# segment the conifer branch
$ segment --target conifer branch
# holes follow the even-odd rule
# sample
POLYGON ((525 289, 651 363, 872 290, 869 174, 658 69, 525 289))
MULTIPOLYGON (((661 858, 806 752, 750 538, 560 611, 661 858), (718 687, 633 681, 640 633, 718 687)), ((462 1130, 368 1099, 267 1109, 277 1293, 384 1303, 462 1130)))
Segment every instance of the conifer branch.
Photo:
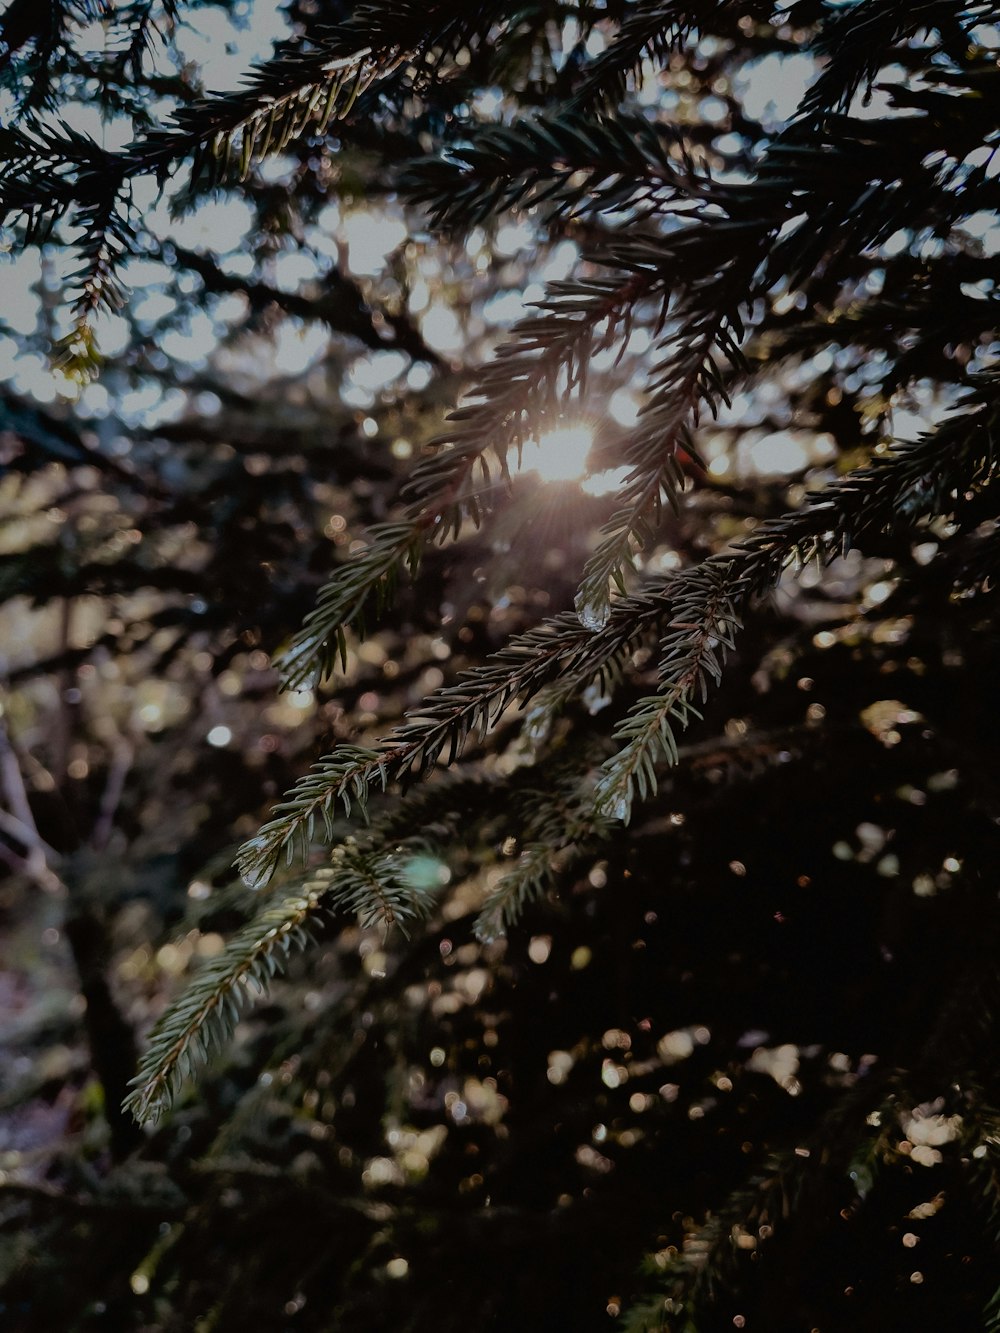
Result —
POLYGON ((198 1062, 207 1058, 213 1046, 230 1038, 252 987, 260 994, 294 947, 302 948, 308 940, 304 929, 321 910, 326 894, 326 885, 297 892, 264 912, 231 939, 222 952, 203 966, 181 998, 169 1006, 152 1030, 125 1106, 140 1123, 157 1118, 198 1062))
POLYGON ((170 1004, 153 1028, 126 1106, 140 1122, 157 1118, 195 1066, 230 1038, 247 1000, 264 994, 270 981, 285 966, 292 950, 307 946, 310 930, 323 915, 338 911, 356 915, 362 925, 402 925, 427 915, 434 893, 412 871, 413 859, 428 852, 422 838, 412 838, 389 849, 364 846, 351 836, 332 850, 329 864, 312 871, 299 887, 263 910, 231 939, 222 952, 201 967, 181 996, 170 1004))
MULTIPOLYGON (((969 45, 971 31, 979 24, 996 22, 996 6, 987 0, 956 3, 952 0, 923 0, 903 7, 890 0, 866 0, 866 4, 849 6, 826 15, 813 43, 814 52, 824 61, 822 70, 803 102, 802 115, 816 117, 831 111, 846 110, 859 91, 868 92, 893 49, 920 34, 938 33, 938 50, 969 45)), ((933 69, 929 53, 925 64, 933 69)))
POLYGON ((355 803, 363 813, 370 790, 428 771, 446 753, 449 766, 461 754, 472 731, 486 735, 511 703, 527 700, 567 672, 580 682, 599 679, 630 651, 670 609, 660 589, 619 600, 605 629, 595 633, 584 628, 575 614, 564 613, 513 639, 484 666, 462 674, 458 683, 437 689, 375 748, 342 746, 312 767, 275 809, 274 816, 238 853, 237 866, 246 881, 256 887, 268 882, 283 855, 292 860, 296 841, 307 847, 320 820, 330 836, 338 804, 349 814, 355 803))
POLYGON ((717 555, 671 580, 674 632, 661 643, 660 686, 656 694, 638 701, 614 735, 628 744, 603 765, 596 792, 600 814, 628 822, 636 791, 642 800, 657 790, 656 764, 677 762, 676 727, 685 728, 699 713, 691 698, 698 693, 704 702, 710 684, 721 682, 723 656, 734 648, 733 632, 741 626, 738 608, 775 581, 791 561, 829 560, 874 532, 897 531, 900 523, 915 523, 923 515, 949 511, 943 485, 951 489, 961 477, 960 492, 988 484, 996 475, 1000 402, 992 396, 997 377, 982 377, 980 397, 970 396, 971 411, 960 412, 914 444, 897 444, 889 454, 876 456, 870 465, 810 495, 807 509, 765 523, 733 552, 717 555))
MULTIPOLYGON (((245 179, 254 161, 285 149, 292 140, 307 132, 322 138, 332 120, 343 122, 350 114, 359 96, 375 83, 385 81, 410 59, 421 67, 423 58, 436 51, 452 51, 467 40, 475 40, 499 6, 494 0, 473 17, 458 0, 429 0, 424 5, 408 0, 369 0, 337 24, 313 27, 308 42, 286 43, 271 60, 251 70, 238 91, 206 96, 179 109, 166 129, 149 133, 125 151, 134 170, 162 174, 174 163, 194 156, 196 170, 205 165, 216 180, 237 166, 240 177, 245 179)), ((427 70, 415 69, 415 78, 427 70)))
MULTIPOLYGON (((647 593, 614 602, 607 624, 593 632, 567 612, 512 640, 482 668, 465 673, 456 684, 440 688, 373 750, 344 746, 314 766, 276 807, 275 816, 241 851, 237 863, 248 883, 266 883, 283 853, 291 861, 297 838, 307 848, 319 818, 330 828, 339 802, 349 814, 353 802, 364 810, 370 789, 426 772, 446 754, 449 765, 460 755, 472 731, 487 735, 511 703, 523 703, 568 673, 581 683, 602 678, 654 625, 677 617, 676 607, 689 604, 698 639, 684 644, 680 659, 667 658, 679 671, 642 711, 622 772, 637 782, 649 781, 648 753, 671 755, 669 720, 685 724, 696 711, 688 695, 719 670, 718 644, 729 646, 744 601, 774 584, 791 561, 829 560, 873 532, 897 529, 900 521, 913 523, 923 514, 941 512, 943 483, 951 489, 963 470, 968 485, 982 485, 995 471, 1000 399, 993 398, 996 377, 982 377, 984 382, 969 411, 961 411, 915 444, 902 444, 847 477, 809 495, 806 509, 766 522, 737 547, 670 578, 647 593)), ((684 642, 671 640, 667 650, 672 654, 684 642)), ((628 788, 627 784, 615 793, 619 802, 628 788)))
MULTIPOLYGON (((576 604, 586 623, 597 627, 608 614, 612 584, 621 588, 635 549, 647 543, 663 497, 673 497, 680 479, 674 452, 696 423, 703 404, 714 413, 720 400, 728 403, 727 388, 714 354, 719 351, 737 372, 746 368, 741 348, 745 332, 744 316, 756 296, 782 278, 794 285, 820 266, 831 264, 849 237, 853 251, 880 243, 905 222, 911 226, 927 207, 926 191, 887 150, 899 137, 892 121, 862 124, 845 118, 832 125, 820 150, 799 124, 773 142, 754 179, 745 186, 722 185, 705 196, 725 212, 725 220, 701 215, 658 240, 607 247, 602 260, 625 267, 637 260, 657 266, 665 288, 674 293, 659 365, 652 371, 649 397, 629 446, 627 461, 632 468, 622 493, 623 505, 610 519, 586 569, 576 604), (845 164, 835 182, 830 174, 831 158, 845 164), (792 179, 800 185, 798 193, 789 188, 792 179), (787 235, 779 235, 783 223, 789 224, 787 235)), ((904 157, 923 158, 929 143, 916 139, 901 149, 904 157)))
POLYGON ((420 529, 416 523, 402 523, 376 525, 366 533, 369 544, 364 551, 354 553, 322 587, 315 607, 308 615, 289 648, 276 660, 285 688, 313 688, 322 676, 332 672, 337 655, 346 663, 347 644, 345 631, 349 628, 363 635, 367 608, 373 599, 379 614, 390 600, 401 568, 407 565, 414 574, 419 560, 420 529))
POLYGON ((303 776, 275 809, 273 819, 263 826, 257 835, 242 846, 236 858, 236 866, 247 885, 254 889, 263 888, 270 880, 284 851, 289 865, 294 854, 294 840, 298 837, 304 855, 314 837, 317 817, 322 819, 327 838, 332 839, 338 801, 348 817, 355 802, 364 813, 370 787, 378 780, 385 789, 388 778, 385 758, 382 751, 344 745, 332 755, 320 760, 309 773, 303 776))
POLYGON ((490 891, 476 920, 475 928, 476 936, 485 944, 504 936, 509 928, 515 925, 530 902, 540 899, 566 865, 565 846, 554 847, 546 843, 534 841, 528 844, 520 851, 515 865, 504 873, 490 891))
MULTIPOLYGON (((454 0, 435 0, 430 5, 369 3, 360 7, 346 22, 314 32, 311 44, 287 45, 270 61, 250 71, 240 90, 198 98, 177 109, 165 128, 148 131, 120 153, 107 152, 85 137, 66 129, 57 132, 35 125, 31 135, 9 130, 0 175, 0 222, 19 216, 25 221, 29 240, 43 240, 59 220, 76 209, 84 229, 84 249, 91 260, 101 255, 100 270, 92 263, 84 283, 85 294, 98 294, 98 307, 114 308, 118 289, 111 279, 110 250, 128 231, 126 210, 119 197, 125 180, 153 173, 162 183, 178 162, 191 161, 193 180, 206 168, 213 184, 234 172, 244 181, 257 161, 283 150, 306 131, 322 137, 331 121, 347 118, 359 95, 376 82, 387 79, 409 56, 457 43, 476 29, 454 0)), ((88 324, 80 317, 75 340, 82 345, 90 341, 88 324)), ((141 5, 136 15, 141 33, 147 18, 141 5)))
MULTIPOLYGON (((244 646, 287 633, 284 593, 317 552, 310 521, 326 493, 367 477, 379 522, 346 547, 282 662, 286 685, 312 686, 375 620, 436 544, 460 542, 505 502, 521 450, 557 426, 598 417, 591 456, 606 477, 625 476, 596 540, 570 487, 537 487, 534 515, 558 495, 559 523, 534 526, 532 553, 552 548, 509 597, 518 625, 549 597, 568 607, 564 562, 590 541, 577 603, 492 651, 468 639, 474 662, 368 745, 339 745, 296 784, 237 858, 245 881, 202 899, 201 930, 235 915, 240 925, 162 1015, 127 1105, 151 1120, 314 929, 336 910, 404 931, 464 878, 423 946, 398 952, 374 987, 348 987, 301 1041, 302 1021, 283 1024, 282 1053, 300 1056, 291 1087, 267 1093, 269 1116, 309 1087, 301 1112, 337 1122, 337 1140, 259 1178, 312 1191, 327 1163, 343 1185, 381 1148, 368 1136, 351 1144, 350 1086, 435 1130, 500 1115, 524 1080, 492 1087, 478 977, 463 975, 442 1005, 423 987, 418 1053, 396 1010, 410 1005, 474 883, 486 885, 475 933, 490 940, 529 916, 526 908, 605 856, 655 885, 657 853, 684 843, 669 879, 690 898, 706 838, 721 834, 756 873, 739 785, 774 782, 782 800, 829 804, 831 742, 855 781, 853 861, 834 852, 839 908, 814 892, 795 896, 798 923, 845 923, 854 957, 870 970, 834 1023, 853 1055, 811 1046, 808 1012, 768 1034, 804 1055, 800 1086, 746 1034, 768 1019, 768 957, 790 957, 769 926, 743 961, 681 903, 668 931, 652 911, 637 932, 611 901, 572 904, 589 939, 605 942, 579 1022, 552 1034, 551 1109, 566 1131, 552 1195, 597 1170, 619 1191, 671 1136, 695 1153, 732 1141, 714 1178, 682 1171, 674 1221, 686 1244, 656 1253, 668 1297, 632 1313, 629 1329, 700 1327, 818 1300, 785 1261, 807 1251, 821 1267, 842 1206, 862 1244, 904 1213, 920 1224, 950 1199, 943 1220, 847 1273, 834 1246, 831 1292, 857 1280, 858 1318, 878 1321, 872 1275, 918 1310, 945 1308, 932 1264, 907 1284, 910 1244, 941 1245, 971 1275, 952 1312, 974 1324, 991 1282, 979 1264, 1000 1232, 997 1087, 990 1063, 998 983, 988 889, 991 792, 961 802, 988 764, 989 732, 971 690, 988 691, 995 650, 980 593, 1000 582, 996 296, 988 220, 998 212, 996 5, 980 0, 800 0, 775 15, 763 0, 581 0, 581 4, 394 0, 292 5, 293 36, 235 92, 200 95, 187 68, 149 68, 156 22, 176 0, 10 0, 0 20, 0 77, 16 120, 0 133, 0 220, 13 223, 3 243, 49 244, 77 257, 63 367, 81 378, 98 363, 93 317, 122 303, 122 258, 140 248, 156 298, 136 312, 129 349, 101 392, 39 414, 0 402, 3 468, 26 536, 0 563, 4 591, 38 603, 145 591, 131 623, 97 641, 197 691, 205 656, 266 688, 244 646), (207 187, 241 194, 256 217, 248 249, 307 248, 301 274, 321 263, 331 202, 402 188, 454 242, 510 209, 585 246, 573 275, 510 333, 393 496, 380 460, 328 458, 314 477, 279 446, 307 451, 315 400, 273 439, 263 413, 242 442, 272 461, 275 486, 228 454, 254 396, 225 383, 226 357, 175 383, 184 419, 129 431, 127 387, 172 380, 151 344, 200 303, 224 322, 245 295, 251 335, 273 318, 324 319, 332 332, 440 365, 406 315, 368 310, 364 289, 327 268, 293 291, 295 264, 246 282, 233 266, 138 237, 129 182, 190 174, 189 204, 207 187), (731 965, 742 1008, 701 1012, 713 1043, 655 1091, 664 1068, 688 1058, 643 976, 627 977, 605 923, 695 994, 731 965), (892 1058, 914 1069, 914 1031, 860 1059, 852 1017, 901 985, 933 1028, 906 1092, 892 1058), (679 571, 629 591, 698 459, 699 435, 736 455, 730 480, 705 475, 676 521, 679 571), (726 736, 679 744, 720 678, 738 644, 737 700, 755 666, 776 685, 726 736), (901 968, 850 920, 852 896, 886 880, 901 968), (749 636, 735 637, 756 604, 805 562, 825 564, 849 549, 867 557, 809 579, 749 636), (610 389, 616 351, 634 389, 639 359, 647 368, 643 408, 629 429, 616 401, 596 412, 587 371, 610 389), (109 152, 65 124, 83 96, 136 135, 124 152, 109 152), (793 52, 809 86, 797 109, 768 103, 762 80, 793 52), (425 1020, 443 1023, 441 1071, 396 1087, 390 1064, 424 1060, 425 1020), (962 980, 947 1004, 922 984, 921 957, 933 944, 962 980), (912 405, 936 421, 920 438, 891 444, 875 432, 912 405), (598 1049, 632 1051, 601 1074, 602 1131, 588 1144, 598 1049), (860 691, 901 728, 873 739, 860 691), (908 1212, 917 1176, 936 1161, 930 1200, 908 1212), (818 687, 805 719, 787 661, 818 687), (872 693, 891 667, 906 705, 872 693), (965 1194, 985 1236, 951 1213, 965 1194), (257 168, 284 147, 291 172, 257 168), (604 1007, 603 983, 622 979, 623 994, 604 1007), (135 467, 110 461, 127 436, 135 467), (350 1042, 360 1005, 370 1040, 350 1042), (843 472, 871 444, 869 464, 843 472)), ((214 1186, 140 1266, 182 1323, 197 1303, 236 1325, 251 1302, 229 1277, 188 1298, 177 1276, 216 1219, 214 1186)), ((524 248, 511 263, 451 289, 473 342, 489 335, 491 292, 535 279, 544 260, 524 248)), ((377 1232, 364 1271, 408 1234, 398 1195, 372 1201, 385 1164, 358 1185, 361 1211, 377 1232)), ((253 722, 251 696, 227 704, 230 755, 204 750, 193 805, 225 779, 253 722)), ((93 646, 72 647, 66 617, 57 658, 16 666, 13 681, 70 674, 93 646)), ((147 829, 163 764, 138 764, 126 826, 147 829)), ((776 882, 810 887, 815 839, 776 849, 776 882)), ((256 1129, 227 1099, 228 1161, 256 1171, 256 1129)), ((374 287, 395 303, 416 266, 433 286, 431 267, 401 245, 374 287)), ((512 1101, 510 1148, 531 1153, 545 1105, 512 1101)), ((191 713, 164 737, 178 777, 205 732, 191 713)), ((7 351, 28 392, 37 337, 10 316, 7 351)), ((412 1183, 431 1157, 382 1128, 386 1153, 412 1183)), ((305 397, 330 390, 350 351, 335 338, 305 397)), ((63 697, 89 709, 116 692, 100 672, 63 697)), ((531 1022, 532 998, 500 977, 493 998, 531 1022)), ((345 1269, 341 1294, 361 1321, 380 1312, 345 1269)), ((72 795, 107 823, 93 774, 72 795)), ((311 1288, 297 1252, 277 1295, 311 1288)), ((387 412, 407 435, 422 404, 398 400, 387 412)), ((31 828, 5 815, 10 867, 31 828)), ((231 829, 246 799, 233 789, 214 812, 231 829)), ((293 757, 266 739, 268 784, 293 757)), ((53 317, 44 264, 39 327, 53 317)), ((466 973, 473 948, 440 951, 466 973)), ((1000 1332, 1000 1293, 980 1321, 1000 1332)))
POLYGON ((626 449, 626 466, 631 467, 620 494, 622 503, 602 530, 602 539, 588 560, 575 604, 583 622, 593 629, 602 626, 610 613, 612 584, 625 591, 625 570, 632 565, 634 551, 650 544, 664 498, 675 506, 685 478, 676 457, 679 446, 696 456, 690 427, 697 425, 702 402, 715 412, 719 399, 728 402, 728 392, 712 352, 719 348, 737 370, 746 366, 739 346, 746 330, 740 311, 751 303, 754 277, 769 229, 758 224, 741 230, 743 248, 734 250, 734 257, 721 265, 708 293, 699 279, 708 229, 699 223, 673 238, 674 284, 689 291, 676 302, 661 348, 664 354, 652 373, 648 399, 626 449))
POLYGON ((867 465, 807 495, 805 508, 766 522, 736 548, 743 553, 745 575, 759 588, 774 581, 788 560, 830 559, 864 540, 869 534, 898 532, 901 526, 914 526, 924 517, 949 515, 965 490, 982 488, 996 477, 1000 431, 1000 375, 993 371, 972 377, 973 387, 939 425, 913 441, 897 441, 884 453, 876 454, 867 465))
POLYGON ((477 467, 485 483, 508 480, 510 451, 517 452, 545 426, 559 421, 573 395, 584 391, 590 359, 598 352, 628 337, 636 303, 656 289, 657 275, 650 266, 638 266, 629 275, 551 284, 537 314, 521 320, 478 375, 463 404, 448 417, 448 429, 432 442, 434 453, 417 467, 402 491, 413 517, 425 520, 437 530, 456 534, 466 514, 461 505, 470 475, 477 467))
POLYGON ((614 117, 590 116, 570 108, 505 125, 478 125, 470 135, 471 143, 450 148, 448 157, 428 158, 416 162, 401 176, 400 187, 414 202, 425 205, 436 228, 463 229, 486 223, 502 212, 537 207, 547 220, 564 222, 575 215, 628 211, 631 221, 684 208, 705 195, 712 185, 704 168, 696 168, 680 132, 672 126, 651 122, 638 114, 622 112, 614 117))
POLYGON ((678 761, 677 730, 685 730, 692 718, 702 716, 693 700, 706 701, 710 684, 717 685, 722 679, 722 663, 727 652, 734 648, 734 632, 742 626, 735 609, 743 592, 728 566, 709 561, 689 572, 674 602, 671 632, 660 643, 660 684, 657 692, 638 701, 615 731, 615 739, 627 744, 603 765, 595 790, 595 805, 602 815, 629 823, 634 795, 644 800, 657 791, 656 765, 663 760, 672 765, 678 761))
POLYGON ((705 6, 680 0, 635 0, 606 48, 588 64, 575 94, 575 101, 585 106, 598 101, 616 107, 626 96, 629 78, 637 75, 646 56, 663 65, 706 18, 705 6))
MULTIPOLYGON (((769 277, 758 274, 770 241, 793 207, 786 176, 789 158, 802 150, 789 142, 750 186, 719 190, 710 202, 728 211, 728 220, 702 217, 661 238, 633 239, 607 247, 599 259, 631 276, 554 285, 541 315, 522 322, 481 375, 469 402, 451 414, 451 429, 433 442, 436 453, 419 464, 403 493, 409 504, 410 532, 392 528, 388 540, 372 542, 364 558, 367 594, 391 584, 404 560, 415 561, 422 532, 439 540, 458 535, 466 517, 478 522, 481 511, 466 486, 476 467, 488 486, 494 478, 488 458, 492 454, 501 482, 508 480, 508 451, 520 447, 550 419, 557 422, 574 390, 583 390, 590 356, 626 334, 639 299, 672 296, 669 327, 661 343, 662 358, 652 373, 649 399, 625 456, 629 469, 621 500, 586 568, 576 605, 587 626, 597 628, 608 619, 612 583, 621 588, 635 549, 648 543, 664 497, 672 501, 683 478, 675 456, 679 443, 693 449, 689 426, 697 424, 702 404, 713 410, 728 394, 714 352, 742 369, 743 313, 769 277)), ((293 644, 287 661, 294 667, 293 680, 304 680, 333 662, 345 612, 358 616, 355 577, 337 574, 323 597, 323 606, 293 644)), ((813 246, 801 226, 783 246, 786 253, 796 239, 811 258, 813 246)), ((816 179, 817 211, 830 192, 826 175, 816 179)), ((883 232, 903 204, 897 197, 877 227, 883 232)), ((668 314, 665 305, 658 322, 661 328, 668 314)))
POLYGON ((362 632, 372 599, 383 610, 404 568, 415 571, 425 544, 457 539, 467 521, 478 525, 495 489, 510 484, 509 457, 548 424, 559 421, 568 395, 585 385, 588 363, 595 352, 627 336, 636 301, 653 287, 655 275, 646 267, 621 280, 595 279, 586 284, 554 283, 539 315, 522 320, 481 373, 465 401, 449 415, 447 429, 430 443, 431 454, 419 462, 403 488, 404 514, 401 521, 370 529, 367 548, 335 572, 320 594, 318 604, 277 664, 287 685, 295 687, 331 670, 339 653, 344 653, 344 629, 362 632))
POLYGON ((543 764, 535 776, 547 780, 545 788, 529 789, 523 820, 518 836, 522 846, 515 863, 501 875, 490 891, 476 920, 475 931, 480 940, 488 942, 503 936, 520 918, 529 903, 540 898, 589 852, 593 851, 613 828, 613 821, 594 814, 593 794, 587 781, 581 783, 577 762, 554 765, 554 771, 543 764))

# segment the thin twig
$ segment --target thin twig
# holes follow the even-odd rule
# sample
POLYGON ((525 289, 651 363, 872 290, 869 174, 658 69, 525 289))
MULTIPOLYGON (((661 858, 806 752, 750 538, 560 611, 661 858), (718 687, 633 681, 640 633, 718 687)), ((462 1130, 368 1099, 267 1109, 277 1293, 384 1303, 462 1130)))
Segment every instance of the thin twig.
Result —
POLYGON ((116 743, 110 761, 104 790, 91 838, 92 847, 98 851, 106 850, 114 826, 114 820, 124 792, 126 779, 134 758, 134 747, 126 738, 120 737, 116 743))
POLYGON ((27 848, 33 850, 40 849, 48 862, 55 863, 59 861, 60 857, 58 852, 42 840, 36 829, 28 826, 21 819, 0 807, 0 831, 15 839, 27 848))
POLYGON ((58 891, 63 885, 50 866, 47 855, 52 851, 40 836, 31 807, 18 759, 11 745, 5 723, 0 716, 0 786, 10 811, 7 817, 17 827, 13 835, 26 846, 24 865, 26 873, 48 892, 58 891))

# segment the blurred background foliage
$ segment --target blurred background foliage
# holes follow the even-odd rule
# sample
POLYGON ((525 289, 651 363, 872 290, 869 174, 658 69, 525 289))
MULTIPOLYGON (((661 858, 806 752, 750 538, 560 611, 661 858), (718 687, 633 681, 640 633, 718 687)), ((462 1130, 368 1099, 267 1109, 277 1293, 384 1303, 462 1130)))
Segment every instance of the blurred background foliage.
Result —
MULTIPOLYGON (((998 786, 993 472, 951 495, 919 527, 874 533, 827 563, 787 572, 748 619, 721 691, 627 828, 608 821, 597 840, 566 844, 573 775, 613 753, 613 725, 656 684, 652 647, 637 647, 614 704, 599 685, 567 701, 541 758, 512 709, 455 773, 378 806, 431 900, 426 921, 328 918, 176 1103, 151 1129, 120 1110, 147 1029, 188 979, 221 955, 261 898, 233 875, 268 809, 335 744, 371 745, 424 699, 550 615, 573 607, 579 576, 627 470, 621 462, 664 319, 655 300, 628 310, 620 347, 595 350, 571 417, 491 475, 488 522, 430 547, 365 637, 349 632, 342 665, 283 693, 272 660, 287 649, 331 572, 395 513, 413 463, 429 456, 447 411, 550 284, 599 282, 594 255, 641 234, 670 235, 665 189, 614 171, 634 145, 643 159, 739 186, 826 70, 859 66, 845 107, 894 153, 926 113, 979 177, 976 208, 827 260, 758 296, 747 371, 677 457, 686 486, 635 557, 646 578, 687 570, 802 503, 810 490, 931 429, 991 369, 995 337, 997 35, 991 6, 866 4, 873 26, 837 41, 843 8, 606 2, 472 6, 421 53, 423 79, 403 59, 322 132, 220 177, 204 160, 124 184, 132 215, 112 261, 87 254, 87 219, 14 219, 0 272, 0 1326, 14 1330, 699 1330, 995 1328, 999 1181, 996 1053, 998 786), (552 848, 506 933, 481 938, 475 916, 527 846, 552 848), (577 165, 572 140, 596 86, 620 112, 622 157, 577 165), (958 69, 976 96, 959 114, 934 101, 927 71, 958 69), (562 144, 519 128, 521 114, 567 105, 562 144)), ((2 12, 3 119, 89 140, 111 153, 365 10, 341 1, 108 6, 65 0, 2 12)))

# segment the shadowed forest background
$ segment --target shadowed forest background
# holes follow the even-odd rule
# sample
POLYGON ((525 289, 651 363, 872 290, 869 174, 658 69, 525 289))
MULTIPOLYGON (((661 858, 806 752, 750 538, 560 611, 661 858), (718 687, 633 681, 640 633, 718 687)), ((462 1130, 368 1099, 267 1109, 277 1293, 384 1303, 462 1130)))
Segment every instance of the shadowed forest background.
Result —
POLYGON ((997 530, 1000 10, 986 2, 650 0, 219 3, 10 0, 0 17, 0 1328, 16 1333, 434 1330, 864 1333, 1000 1330, 1000 979, 997 530))

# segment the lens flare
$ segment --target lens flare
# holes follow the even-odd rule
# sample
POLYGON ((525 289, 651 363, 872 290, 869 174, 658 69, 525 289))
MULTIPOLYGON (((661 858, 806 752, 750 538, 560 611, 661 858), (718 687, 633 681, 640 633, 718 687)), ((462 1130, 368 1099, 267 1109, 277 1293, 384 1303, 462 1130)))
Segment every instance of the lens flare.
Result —
POLYGON ((583 478, 587 472, 587 460, 593 444, 593 431, 589 425, 578 423, 554 429, 541 435, 537 441, 531 441, 525 444, 523 454, 523 469, 536 471, 544 481, 555 482, 575 481, 583 478))
POLYGON ((588 461, 594 441, 594 429, 586 422, 578 422, 543 433, 538 439, 525 443, 522 456, 522 470, 536 472, 543 481, 557 483, 578 482, 582 491, 591 496, 601 497, 619 490, 630 473, 630 467, 605 468, 596 472, 589 472, 588 461))

